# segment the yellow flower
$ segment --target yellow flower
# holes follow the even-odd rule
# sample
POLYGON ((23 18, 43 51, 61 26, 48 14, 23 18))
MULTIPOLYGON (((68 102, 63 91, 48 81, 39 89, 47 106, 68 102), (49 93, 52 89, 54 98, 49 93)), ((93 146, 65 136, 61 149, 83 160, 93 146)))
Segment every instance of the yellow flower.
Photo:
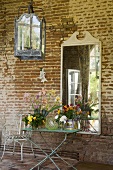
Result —
POLYGON ((55 100, 57 102, 61 101, 60 100, 60 97, 58 95, 55 100))
POLYGON ((58 113, 59 115, 61 111, 59 110, 61 109, 58 109, 58 113))
POLYGON ((50 89, 50 95, 55 96, 56 91, 52 89, 51 91, 50 89))
POLYGON ((73 110, 73 107, 71 106, 68 108, 71 110, 73 110))
POLYGON ((66 106, 65 104, 64 109, 67 109, 67 105, 66 106))
POLYGON ((79 112, 77 112, 77 115, 81 113, 79 112))
POLYGON ((87 113, 88 116, 90 114, 88 110, 87 113))
POLYGON ((34 120, 36 120, 36 117, 33 117, 34 120))
POLYGON ((69 109, 69 108, 67 108, 66 110, 68 113, 69 109))
POLYGON ((81 114, 83 112, 81 111, 77 111, 77 115, 81 114))
POLYGON ((42 120, 43 124, 45 124, 45 120, 42 120))
POLYGON ((32 122, 32 118, 34 117, 29 115, 28 118, 29 122, 32 122))

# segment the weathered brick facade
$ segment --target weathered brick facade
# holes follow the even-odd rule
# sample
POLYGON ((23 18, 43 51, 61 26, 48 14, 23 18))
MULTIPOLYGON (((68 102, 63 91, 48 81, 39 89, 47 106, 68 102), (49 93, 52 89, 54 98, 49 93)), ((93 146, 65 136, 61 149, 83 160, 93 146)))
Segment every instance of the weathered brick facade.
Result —
MULTIPOLYGON (((101 104, 102 108, 102 132, 100 136, 88 135, 78 135, 72 142, 73 144, 68 145, 63 149, 68 150, 73 152, 77 150, 79 152, 81 160, 88 161, 101 162, 106 163, 113 164, 113 0, 55 0, 34 0, 34 7, 35 13, 41 17, 43 13, 38 9, 43 8, 47 24, 46 39, 46 55, 44 61, 21 61, 17 58, 14 57, 14 20, 18 13, 18 8, 24 5, 28 5, 29 0, 24 0, 24 2, 21 0, 1 0, 0 3, 0 114, 5 114, 7 121, 11 122, 11 118, 23 108, 22 98, 24 93, 27 92, 35 93, 40 90, 43 86, 47 89, 53 89, 57 90, 57 93, 60 94, 60 69, 61 45, 62 41, 67 40, 76 30, 81 32, 81 33, 85 30, 89 31, 94 37, 99 39, 102 43, 102 100, 101 104), (47 82, 41 83, 39 78, 39 72, 42 67, 45 69, 46 73, 47 82)), ((59 137, 54 135, 52 138, 51 143, 53 143, 60 140, 59 137)), ((47 135, 48 140, 51 138, 47 135)))

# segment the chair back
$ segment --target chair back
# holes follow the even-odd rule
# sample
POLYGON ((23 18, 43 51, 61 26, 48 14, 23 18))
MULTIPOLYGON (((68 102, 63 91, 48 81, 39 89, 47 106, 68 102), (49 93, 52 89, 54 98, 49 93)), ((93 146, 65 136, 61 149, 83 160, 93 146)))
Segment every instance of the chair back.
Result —
POLYGON ((21 136, 22 137, 23 136, 28 138, 31 137, 32 133, 33 132, 25 132, 21 130, 24 128, 25 128, 25 122, 22 121, 22 120, 25 115, 21 113, 17 114, 14 116, 12 121, 10 122, 12 123, 6 123, 6 120, 5 123, 2 128, 2 136, 4 141, 7 137, 12 136, 21 136))
POLYGON ((6 119, 4 114, 0 114, 0 131, 2 131, 2 129, 6 122, 6 119))
POLYGON ((20 113, 16 115, 19 117, 16 123, 17 124, 18 134, 18 135, 22 136, 23 135, 27 137, 27 138, 31 137, 32 133, 32 131, 27 132, 29 131, 26 132, 21 130, 25 128, 25 122, 23 121, 22 120, 25 115, 25 114, 20 113))
POLYGON ((22 121, 24 114, 20 113, 18 115, 17 113, 17 118, 16 123, 18 131, 19 136, 20 135, 25 133, 21 130, 24 128, 25 128, 25 123, 22 121))
POLYGON ((5 138, 6 137, 10 135, 20 135, 24 133, 20 130, 26 126, 24 124, 26 123, 22 122, 22 118, 24 114, 18 113, 20 114, 16 114, 13 118, 13 120, 9 123, 8 123, 5 121, 2 127, 2 134, 5 138))

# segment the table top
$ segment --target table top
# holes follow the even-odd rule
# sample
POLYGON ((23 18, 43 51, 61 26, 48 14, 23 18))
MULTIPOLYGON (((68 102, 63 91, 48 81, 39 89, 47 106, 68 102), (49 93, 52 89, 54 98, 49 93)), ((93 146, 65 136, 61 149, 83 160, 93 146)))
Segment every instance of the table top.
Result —
POLYGON ((47 132, 60 133, 76 133, 82 131, 80 129, 76 129, 70 130, 66 129, 62 130, 62 129, 51 130, 44 128, 39 128, 35 129, 29 128, 25 128, 21 130, 25 131, 29 131, 40 132, 47 132))

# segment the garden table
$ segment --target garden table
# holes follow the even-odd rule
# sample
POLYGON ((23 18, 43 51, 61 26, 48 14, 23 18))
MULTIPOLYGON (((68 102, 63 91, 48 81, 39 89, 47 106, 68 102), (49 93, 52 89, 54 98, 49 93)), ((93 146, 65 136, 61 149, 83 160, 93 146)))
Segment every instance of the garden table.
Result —
POLYGON ((41 164, 42 165, 46 160, 50 159, 50 160, 55 166, 58 170, 60 170, 60 169, 55 162, 52 157, 54 155, 55 155, 59 158, 69 166, 73 168, 75 170, 77 170, 73 165, 69 163, 60 156, 57 152, 66 141, 68 136, 71 134, 76 135, 76 133, 80 131, 80 129, 68 130, 63 130, 59 129, 55 130, 41 129, 43 128, 39 129, 33 130, 30 128, 25 128, 21 130, 26 131, 30 131, 39 133, 41 136, 46 145, 50 147, 48 148, 50 148, 50 153, 48 154, 45 150, 40 147, 40 145, 35 142, 31 139, 28 139, 29 143, 30 142, 38 148, 45 154, 45 158, 44 158, 33 167, 29 170, 33 170, 36 166, 38 169, 39 170, 41 164), (63 139, 54 149, 49 146, 47 139, 46 141, 45 136, 46 135, 42 135, 45 133, 63 133, 64 136, 63 139))

